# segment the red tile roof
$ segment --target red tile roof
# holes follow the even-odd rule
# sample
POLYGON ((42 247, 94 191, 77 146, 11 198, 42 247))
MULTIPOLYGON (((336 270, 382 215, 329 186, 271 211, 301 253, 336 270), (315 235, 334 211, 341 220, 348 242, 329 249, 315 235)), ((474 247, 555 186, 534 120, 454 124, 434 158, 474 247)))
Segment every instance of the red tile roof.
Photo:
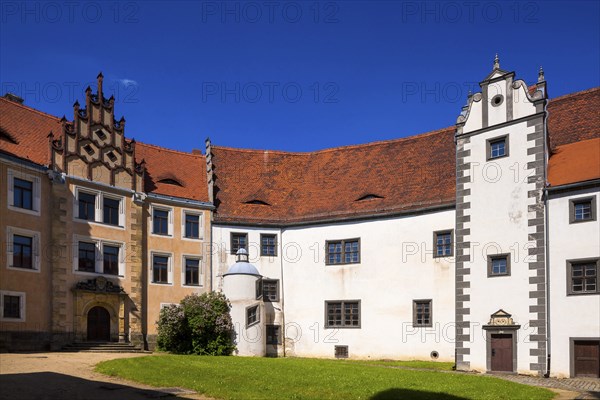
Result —
POLYGON ((205 172, 206 168, 206 163, 204 155, 181 152, 143 143, 137 141, 135 151, 137 162, 145 160, 146 164, 145 182, 144 183, 145 191, 158 194, 208 202, 208 186, 205 172))
MULTIPOLYGON (((145 188, 146 192, 208 202, 208 187, 205 176, 206 165, 204 156, 200 154, 185 153, 136 142, 136 161, 141 162, 143 158, 146 162, 145 188), (164 179, 169 179, 179 182, 182 186, 158 182, 164 179)), ((43 165, 49 165, 49 144, 48 135, 52 130, 56 137, 63 131, 59 118, 46 114, 34 109, 7 99, 0 97, 0 151, 43 165)))
POLYGON ((454 204, 455 198, 455 176, 454 127, 406 138, 368 144, 335 148, 309 153, 296 153, 262 150, 243 150, 216 146, 212 146, 217 213, 216 218, 219 222, 288 223, 399 212, 408 210, 454 204), (368 195, 375 195, 381 198, 358 200, 368 195), (247 204, 256 200, 270 205, 247 204))
POLYGON ((600 179, 600 138, 594 138, 557 147, 549 161, 548 170, 548 180, 551 186, 557 186, 597 179, 600 179))
POLYGON ((596 87, 588 90, 570 94, 553 99, 549 103, 547 109, 549 114, 548 121, 548 129, 551 148, 574 142, 600 137, 600 87, 596 87))
POLYGON ((42 165, 49 165, 49 143, 48 134, 52 131, 56 134, 62 133, 62 127, 59 118, 50 115, 7 99, 0 97, 0 152, 4 152, 33 162, 42 165), (5 135, 9 136, 11 139, 7 139, 5 135), (17 143, 12 143, 14 139, 17 143))

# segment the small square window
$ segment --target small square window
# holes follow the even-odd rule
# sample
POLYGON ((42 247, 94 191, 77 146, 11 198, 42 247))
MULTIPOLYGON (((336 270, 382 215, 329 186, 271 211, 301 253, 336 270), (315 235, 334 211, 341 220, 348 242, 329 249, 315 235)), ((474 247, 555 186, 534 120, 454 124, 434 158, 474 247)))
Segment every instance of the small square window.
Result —
POLYGON ((418 327, 432 327, 432 300, 429 299, 425 300, 413 300, 413 326, 418 327))
POLYGON ((500 254, 496 255, 488 255, 488 277, 503 276, 510 276, 510 254, 500 254))
POLYGON ((191 238, 198 239, 200 236, 200 216, 196 214, 191 214, 185 213, 185 238, 191 238))
POLYGON ((249 327, 256 324, 261 321, 260 320, 259 307, 260 306, 257 305, 249 307, 246 310, 246 326, 249 327))
POLYGON ((282 341, 281 340, 281 330, 279 325, 266 325, 266 344, 269 345, 280 345, 282 341))
POLYGON ((262 297, 264 301, 271 302, 275 302, 279 301, 279 281, 271 279, 262 279, 262 297))
POLYGON ((348 240, 330 241, 326 241, 326 265, 360 263, 360 243, 359 239, 346 239, 348 240))
POLYGON ((494 159, 504 157, 509 155, 508 135, 503 136, 487 140, 486 144, 487 150, 487 161, 494 159))
POLYGON ((277 256, 277 236, 274 234, 261 234, 261 256, 277 256))
POLYGON ((453 231, 444 231, 434 232, 434 257, 447 257, 453 255, 453 231))
POLYGON ((168 278, 169 260, 169 256, 153 255, 153 283, 162 283, 164 284, 169 283, 168 278))
POLYGON ((78 218, 83 220, 94 221, 95 219, 95 209, 96 195, 80 191, 78 193, 78 218))
POLYGON ((239 249, 243 248, 247 250, 248 250, 248 238, 247 233, 238 233, 232 232, 231 235, 231 254, 236 254, 239 249))
POLYGON ((577 223, 591 221, 596 221, 596 196, 589 197, 572 199, 571 198, 569 205, 570 219, 569 217, 570 223, 577 223))
POLYGON ((96 247, 95 243, 83 242, 79 242, 78 247, 78 270, 85 272, 95 272, 96 252, 96 247))
POLYGON ((153 208, 153 233, 159 235, 169 235, 169 211, 163 209, 153 208))
POLYGON ((334 347, 334 354, 335 358, 347 358, 349 357, 349 353, 348 346, 341 346, 337 345, 335 346, 334 347))
POLYGON ((12 319, 22 319, 21 312, 21 296, 13 295, 9 295, 5 294, 3 297, 3 318, 12 319))
POLYGON ((598 286, 598 275, 600 268, 600 261, 597 259, 588 259, 586 260, 577 260, 567 261, 567 271, 568 275, 567 280, 568 287, 567 293, 570 295, 596 294, 600 293, 600 289, 598 286))
POLYGON ((360 328, 361 315, 360 310, 360 301, 325 301, 326 315, 325 328, 360 328))

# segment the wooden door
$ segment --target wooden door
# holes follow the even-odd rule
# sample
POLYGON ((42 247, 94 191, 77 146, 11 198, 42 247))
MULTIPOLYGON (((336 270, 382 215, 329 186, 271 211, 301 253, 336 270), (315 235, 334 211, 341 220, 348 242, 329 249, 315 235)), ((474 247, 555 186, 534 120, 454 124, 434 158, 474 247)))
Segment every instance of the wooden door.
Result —
POLYGON ((491 370, 501 372, 513 372, 513 339, 511 334, 491 334, 491 370))
POLYGON ((110 314, 105 308, 98 306, 91 308, 88 313, 87 320, 87 339, 90 341, 110 341, 110 314))
POLYGON ((573 347, 574 355, 574 377, 593 377, 597 378, 600 377, 600 341, 576 340, 573 347))

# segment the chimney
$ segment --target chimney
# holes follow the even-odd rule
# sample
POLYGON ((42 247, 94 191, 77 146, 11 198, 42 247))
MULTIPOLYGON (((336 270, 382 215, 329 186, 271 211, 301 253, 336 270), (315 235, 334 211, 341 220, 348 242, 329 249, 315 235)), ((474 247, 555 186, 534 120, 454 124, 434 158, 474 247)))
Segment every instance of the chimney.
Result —
POLYGON ((24 99, 12 93, 6 93, 3 97, 10 101, 20 104, 22 104, 24 103, 24 99))

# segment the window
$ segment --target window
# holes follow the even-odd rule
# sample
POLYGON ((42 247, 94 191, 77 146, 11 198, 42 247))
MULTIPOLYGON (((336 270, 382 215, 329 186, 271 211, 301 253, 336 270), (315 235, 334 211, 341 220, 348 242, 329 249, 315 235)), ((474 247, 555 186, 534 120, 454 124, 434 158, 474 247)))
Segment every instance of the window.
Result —
POLYGON ((347 239, 349 240, 329 241, 326 242, 326 264, 339 264, 360 263, 360 250, 359 239, 347 239))
POLYGON ((335 346, 334 347, 334 354, 335 358, 348 358, 349 354, 348 346, 345 345, 341 346, 337 345, 335 346))
POLYGON ((281 330, 279 325, 266 325, 266 344, 269 345, 280 345, 281 343, 281 330))
POLYGON ((40 215, 40 192, 41 182, 40 177, 20 171, 7 169, 7 204, 9 209, 35 215, 40 215))
POLYGON ((453 231, 444 231, 434 232, 434 257, 444 257, 453 255, 453 231))
POLYGON ((191 238, 196 239, 200 238, 200 216, 196 214, 192 214, 184 213, 185 227, 184 226, 185 238, 191 238))
POLYGON ((184 258, 185 280, 184 279, 185 285, 196 286, 200 286, 200 260, 197 258, 188 258, 184 258))
POLYGON ((96 247, 95 243, 85 242, 80 241, 78 245, 78 270, 85 272, 95 272, 95 265, 96 257, 95 253, 96 251, 96 247))
POLYGON ((262 296, 264 301, 271 302, 275 302, 279 301, 279 281, 270 279, 262 279, 262 296))
POLYGON ((418 327, 432 327, 432 300, 428 299, 429 300, 413 300, 413 326, 418 327))
POLYGON ((488 255, 488 277, 501 276, 510 276, 510 254, 500 254, 496 255, 488 255))
POLYGON ((232 232, 231 235, 231 254, 236 254, 239 249, 243 248, 247 250, 248 250, 248 238, 247 233, 238 233, 232 232))
POLYGON ((583 198, 571 199, 569 205, 570 219, 570 223, 576 223, 581 222, 592 221, 596 220, 596 196, 583 198))
POLYGON ((577 260, 567 261, 568 283, 568 288, 567 292, 569 295, 590 294, 596 294, 600 293, 600 290, 598 286, 598 272, 600 268, 600 261, 597 259, 588 259, 584 260, 577 260))
POLYGON ((14 180, 14 200, 13 205, 16 207, 32 210, 33 208, 33 182, 15 177, 14 180))
POLYGON ((80 191, 78 193, 78 218, 84 220, 95 221, 95 210, 96 196, 97 195, 80 191))
POLYGON ((12 266, 16 268, 23 268, 32 269, 33 267, 32 257, 33 245, 33 238, 25 236, 17 235, 13 235, 13 261, 12 266))
POLYGON ((246 310, 246 327, 249 327, 256 324, 261 321, 260 320, 259 307, 260 306, 257 305, 249 307, 246 310))
POLYGON ((487 160, 489 160, 503 157, 508 156, 508 152, 509 148, 508 143, 508 136, 507 135, 491 139, 486 142, 487 154, 487 160))
POLYGON ((274 234, 261 234, 261 256, 277 256, 277 236, 274 234))
POLYGON ((325 301, 326 313, 326 317, 325 328, 360 328, 360 301, 356 300, 352 301, 325 301))
POLYGON ((13 321, 11 322, 21 321, 25 321, 25 293, 19 292, 4 291, 0 291, 0 320, 13 321))
POLYGON ((153 211, 153 233, 160 235, 169 235, 169 210, 154 208, 153 211))
POLYGON ((40 268, 40 259, 39 255, 40 241, 40 234, 37 232, 11 227, 7 227, 7 232, 6 253, 7 257, 6 266, 12 269, 17 269, 22 271, 39 272, 40 268))
POLYGON ((153 278, 153 283, 169 283, 168 275, 169 269, 169 257, 161 255, 153 255, 153 272, 152 276, 153 278))
POLYGON ((104 197, 103 200, 103 222, 107 224, 114 225, 119 225, 119 215, 120 201, 116 199, 104 197))
POLYGON ((103 274, 118 275, 119 273, 119 246, 105 245, 103 247, 103 274))

